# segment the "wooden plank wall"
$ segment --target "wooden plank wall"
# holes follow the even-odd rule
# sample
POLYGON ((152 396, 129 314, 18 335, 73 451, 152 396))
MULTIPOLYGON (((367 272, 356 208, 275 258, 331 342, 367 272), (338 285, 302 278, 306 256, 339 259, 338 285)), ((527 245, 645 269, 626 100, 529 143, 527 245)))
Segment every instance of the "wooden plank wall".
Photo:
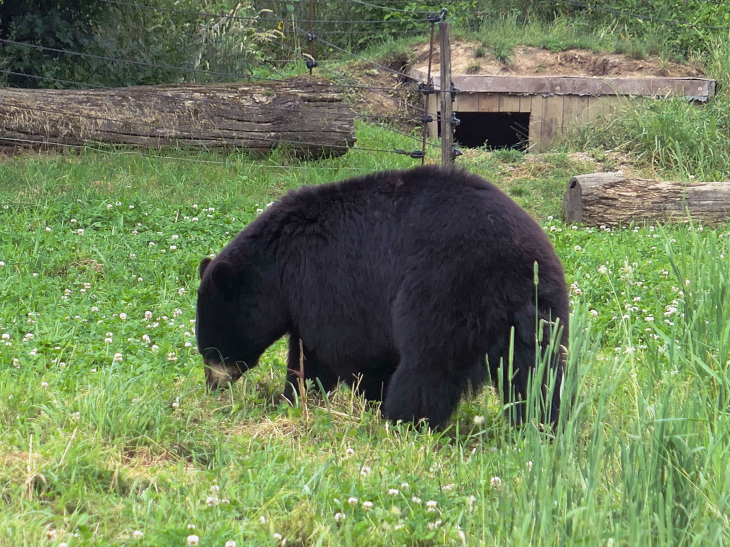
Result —
MULTIPOLYGON (((456 98, 453 111, 457 112, 513 112, 530 113, 529 146, 530 151, 541 151, 548 147, 554 139, 572 126, 584 124, 597 117, 606 114, 627 100, 626 97, 601 96, 599 97, 572 95, 519 95, 476 93, 460 93, 456 98)), ((437 108, 437 101, 429 101, 429 113, 436 120, 437 108)), ((429 137, 437 138, 437 126, 433 122, 429 127, 429 137)))

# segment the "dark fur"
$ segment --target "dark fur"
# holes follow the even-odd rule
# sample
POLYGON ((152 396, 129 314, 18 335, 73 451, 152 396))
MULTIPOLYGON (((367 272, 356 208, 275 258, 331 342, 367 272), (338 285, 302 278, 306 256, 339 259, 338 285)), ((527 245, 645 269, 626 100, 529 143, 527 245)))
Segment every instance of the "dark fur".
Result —
MULTIPOLYGON (((529 215, 491 183, 462 171, 423 167, 405 171, 391 171, 291 192, 266 210, 213 259, 202 262, 195 333, 206 362, 236 363, 242 372, 255 365, 262 352, 285 333, 290 335, 288 380, 292 382, 299 367, 299 338, 304 344, 306 378, 318 378, 328 391, 341 379, 351 384, 361 374, 360 387, 369 399, 383 400, 383 413, 392 420, 428 419, 430 426, 440 426, 449 419, 467 386, 481 384, 489 374, 496 382, 498 367, 509 359, 510 329, 515 327, 512 385, 505 372, 504 399, 525 399, 528 375, 535 365, 535 319, 560 320, 563 346, 567 346, 569 305, 562 265, 544 231, 529 215), (539 264, 538 311, 535 307, 534 262, 539 264)), ((560 401, 558 388, 550 404, 552 420, 557 418, 560 401)), ((563 354, 552 362, 562 379, 563 354)))

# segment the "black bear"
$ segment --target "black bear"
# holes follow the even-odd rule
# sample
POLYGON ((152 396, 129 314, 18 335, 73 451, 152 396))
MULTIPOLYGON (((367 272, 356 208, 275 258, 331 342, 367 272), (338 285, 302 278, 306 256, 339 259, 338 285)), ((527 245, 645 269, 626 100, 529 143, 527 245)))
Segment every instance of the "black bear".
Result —
MULTIPOLYGON (((569 304, 563 267, 544 231, 530 216, 493 184, 460 170, 420 167, 408 170, 389 171, 292 191, 264 211, 214 258, 201 261, 196 318, 197 345, 204 360, 208 388, 214 389, 239 379, 279 337, 289 334, 288 376, 285 394, 291 398, 300 358, 299 339, 303 346, 305 379, 318 379, 327 391, 341 380, 356 386, 371 400, 381 400, 383 414, 391 420, 416 421, 426 419, 432 428, 448 421, 466 388, 481 384, 488 375, 496 382, 499 367, 510 362, 512 375, 501 375, 504 401, 526 400, 529 373, 536 368, 536 347, 547 348, 546 329, 557 322, 562 328, 560 344, 567 347, 569 304), (535 262, 540 280, 535 284, 535 262)), ((544 409, 553 421, 557 420, 565 356, 555 345, 548 359, 558 385, 544 409)), ((517 421, 522 421, 521 404, 517 403, 517 421)))

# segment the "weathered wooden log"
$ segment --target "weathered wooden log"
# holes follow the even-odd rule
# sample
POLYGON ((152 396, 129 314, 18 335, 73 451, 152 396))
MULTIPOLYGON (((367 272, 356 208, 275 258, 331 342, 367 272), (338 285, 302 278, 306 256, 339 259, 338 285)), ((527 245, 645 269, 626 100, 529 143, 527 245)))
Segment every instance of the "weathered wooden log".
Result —
POLYGON ((344 103, 338 86, 324 80, 297 77, 279 81, 218 84, 191 84, 84 90, 27 90, 0 88, 0 149, 53 148, 84 145, 90 142, 156 148, 170 145, 212 148, 238 148, 263 153, 280 145, 302 156, 342 155, 355 141, 354 110, 344 103))
POLYGON ((563 218, 568 223, 579 222, 589 226, 625 226, 634 221, 681 222, 695 221, 710 225, 727 221, 730 216, 730 182, 672 182, 626 177, 620 172, 610 173, 597 173, 575 176, 570 179, 562 204, 563 218))

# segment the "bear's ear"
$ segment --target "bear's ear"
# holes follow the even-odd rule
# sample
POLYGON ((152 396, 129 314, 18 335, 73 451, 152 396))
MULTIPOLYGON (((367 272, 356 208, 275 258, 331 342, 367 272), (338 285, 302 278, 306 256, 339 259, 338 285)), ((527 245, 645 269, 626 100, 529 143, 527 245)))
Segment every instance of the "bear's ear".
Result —
POLYGON ((236 272, 234 267, 230 262, 223 260, 219 260, 212 266, 211 277, 214 287, 219 290, 225 293, 230 293, 234 287, 236 276, 236 272))
POLYGON ((202 260, 199 267, 199 275, 202 280, 202 278, 204 273, 209 264, 213 261, 210 257, 206 257, 202 259, 202 260))

